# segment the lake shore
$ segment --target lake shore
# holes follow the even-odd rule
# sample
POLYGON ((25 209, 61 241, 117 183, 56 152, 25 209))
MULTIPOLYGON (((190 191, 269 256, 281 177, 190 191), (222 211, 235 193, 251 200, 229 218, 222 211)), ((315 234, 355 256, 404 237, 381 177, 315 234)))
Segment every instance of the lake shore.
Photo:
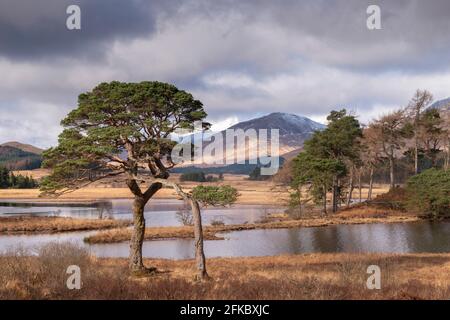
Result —
POLYGON ((64 217, 46 217, 24 216, 18 216, 16 217, 0 217, 0 235, 33 234, 47 234, 79 231, 102 230, 129 226, 131 222, 126 220, 96 219, 83 219, 64 217))
MULTIPOLYGON (((213 226, 209 225, 203 226, 205 240, 221 240, 224 238, 217 234, 236 231, 263 229, 283 229, 296 228, 319 227, 344 224, 361 224, 384 223, 402 223, 423 221, 421 217, 399 211, 365 207, 349 209, 335 215, 330 215, 326 217, 318 217, 294 220, 289 218, 286 214, 275 214, 268 218, 269 221, 250 224, 220 225, 213 226)), ((194 238, 193 226, 180 226, 178 227, 148 227, 145 231, 144 240, 149 241, 153 240, 194 238)), ((130 240, 132 230, 128 228, 118 228, 99 232, 89 236, 84 239, 85 242, 91 244, 100 244, 124 242, 130 240)))
POLYGON ((450 254, 358 254, 330 253, 286 255, 266 257, 228 258, 213 258, 207 260, 207 267, 211 280, 199 283, 194 280, 196 272, 194 260, 179 260, 145 259, 145 265, 155 267, 159 270, 158 274, 142 278, 130 277, 127 267, 129 260, 120 258, 100 259, 90 256, 81 250, 68 247, 42 249, 38 257, 0 256, 0 299, 192 299, 196 300, 209 299, 239 299, 248 300, 283 299, 393 299, 403 300, 416 299, 450 299, 450 254), (68 264, 77 264, 83 271, 82 290, 68 290, 65 284, 67 275, 59 271, 66 269, 68 264), (368 277, 367 268, 371 265, 378 265, 381 271, 381 290, 369 290, 366 285, 368 277))
MULTIPOLYGON (((9 200, 58 203, 87 203, 95 201, 119 199, 130 199, 134 198, 128 188, 122 186, 104 185, 99 183, 89 187, 83 188, 64 195, 58 198, 53 198, 39 197, 40 193, 38 189, 4 189, 0 190, 0 200, 9 200)), ((230 185, 237 189, 240 195, 237 200, 236 204, 268 205, 275 206, 282 206, 286 205, 289 199, 289 193, 286 187, 270 181, 254 181, 248 180, 246 175, 232 175, 226 174, 224 181, 208 183, 201 183, 201 185, 230 185)), ((163 188, 156 193, 152 199, 180 199, 173 189, 167 188, 163 188)), ((173 174, 169 180, 179 183, 184 190, 188 192, 194 187, 200 184, 196 182, 179 182, 179 174, 173 174)), ((375 185, 373 191, 373 196, 387 192, 389 188, 385 185, 375 185)), ((367 189, 363 189, 362 196, 364 200, 367 196, 367 189)))

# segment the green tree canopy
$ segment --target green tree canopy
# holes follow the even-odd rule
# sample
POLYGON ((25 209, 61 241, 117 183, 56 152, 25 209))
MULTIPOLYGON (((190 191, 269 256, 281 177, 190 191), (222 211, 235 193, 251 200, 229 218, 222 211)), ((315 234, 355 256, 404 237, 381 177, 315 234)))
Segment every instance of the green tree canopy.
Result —
POLYGON ((407 195, 406 206, 408 210, 436 217, 441 216, 446 216, 450 215, 450 170, 445 170, 432 168, 412 177, 408 180, 406 189, 407 195))
POLYGON ((301 205, 300 188, 305 185, 309 186, 309 191, 312 196, 316 204, 323 203, 325 212, 326 212, 326 193, 332 189, 333 183, 335 177, 341 177, 345 175, 347 171, 345 165, 342 161, 335 159, 318 158, 306 152, 302 152, 294 159, 293 168, 293 181, 291 185, 295 191, 291 194, 291 204, 295 206, 297 205, 301 205))
POLYGON ((203 205, 220 206, 225 206, 230 205, 236 201, 239 195, 238 191, 234 188, 225 184, 224 186, 196 186, 192 191, 192 197, 203 205))
POLYGON ((344 177, 348 171, 347 167, 359 161, 360 157, 362 132, 359 121, 353 115, 348 115, 346 110, 332 111, 327 118, 329 122, 327 128, 321 131, 316 131, 309 140, 305 141, 304 149, 297 158, 294 165, 294 173, 293 186, 295 191, 291 198, 296 199, 300 185, 311 184, 311 191, 316 201, 324 201, 324 210, 326 213, 326 194, 331 187, 333 194, 333 211, 337 210, 338 199, 341 191, 341 184, 340 179, 344 177))
POLYGON ((41 190, 48 194, 64 190, 76 189, 103 177, 125 173, 131 178, 141 170, 145 170, 154 178, 167 178, 168 173, 167 169, 173 166, 170 156, 174 143, 169 136, 178 128, 193 128, 194 122, 203 120, 206 116, 202 103, 194 99, 192 95, 169 84, 158 82, 124 83, 115 81, 110 83, 102 83, 89 92, 79 95, 78 106, 61 123, 65 129, 59 136, 58 146, 44 152, 44 167, 53 169, 52 174, 43 181, 41 190))

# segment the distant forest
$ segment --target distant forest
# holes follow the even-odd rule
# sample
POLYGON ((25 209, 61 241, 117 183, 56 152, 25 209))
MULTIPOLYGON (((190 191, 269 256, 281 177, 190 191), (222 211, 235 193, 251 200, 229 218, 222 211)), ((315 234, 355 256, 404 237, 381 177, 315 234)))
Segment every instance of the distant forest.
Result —
POLYGON ((6 189, 10 188, 19 189, 30 189, 38 187, 38 183, 31 177, 18 174, 11 173, 7 168, 0 167, 0 189, 6 189))
POLYGON ((31 170, 36 169, 41 167, 42 159, 40 155, 33 153, 24 151, 13 147, 7 146, 0 146, 0 166, 4 167, 10 170, 31 170))

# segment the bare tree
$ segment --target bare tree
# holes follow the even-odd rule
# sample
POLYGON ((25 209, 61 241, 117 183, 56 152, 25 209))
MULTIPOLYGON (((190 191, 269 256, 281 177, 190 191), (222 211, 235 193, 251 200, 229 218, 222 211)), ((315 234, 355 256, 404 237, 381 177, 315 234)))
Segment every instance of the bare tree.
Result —
POLYGON ((450 169, 450 107, 449 110, 445 112, 442 112, 441 115, 442 121, 441 126, 443 138, 443 146, 445 154, 444 161, 444 169, 446 170, 450 169))
POLYGON ((397 157, 397 151, 405 146, 405 139, 408 135, 405 131, 405 125, 406 119, 404 110, 399 110, 383 116, 369 125, 379 142, 381 146, 381 155, 387 159, 389 163, 390 175, 390 189, 395 188, 395 161, 397 157))
POLYGON ((374 170, 382 163, 383 159, 382 155, 383 151, 382 144, 379 138, 379 129, 373 126, 367 126, 363 131, 363 135, 362 144, 364 148, 362 149, 361 160, 365 169, 369 171, 369 176, 368 200, 372 199, 373 190, 373 186, 374 170))

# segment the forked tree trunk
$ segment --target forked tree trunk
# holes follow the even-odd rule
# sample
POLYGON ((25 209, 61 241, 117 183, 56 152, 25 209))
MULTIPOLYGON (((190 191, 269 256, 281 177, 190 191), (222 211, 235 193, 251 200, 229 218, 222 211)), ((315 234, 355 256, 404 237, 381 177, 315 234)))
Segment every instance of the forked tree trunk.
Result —
POLYGON ((143 196, 135 196, 133 204, 133 221, 134 227, 130 243, 130 248, 129 267, 132 273, 137 274, 142 273, 146 270, 143 263, 142 254, 142 247, 144 238, 145 230, 145 223, 144 214, 145 200, 143 196))
POLYGON ((146 268, 143 263, 142 253, 142 249, 145 232, 145 226, 144 209, 146 204, 157 191, 163 187, 161 183, 152 183, 147 190, 143 194, 135 180, 128 180, 127 184, 134 195, 133 208, 133 231, 130 243, 129 268, 132 274, 137 275, 141 275, 156 271, 156 268, 146 268))
POLYGON ((191 204, 194 226, 195 250, 195 256, 197 268, 197 280, 205 280, 209 278, 206 269, 206 261, 204 252, 203 241, 203 236, 202 223, 200 209, 198 202, 194 198, 189 198, 190 204, 191 204))

